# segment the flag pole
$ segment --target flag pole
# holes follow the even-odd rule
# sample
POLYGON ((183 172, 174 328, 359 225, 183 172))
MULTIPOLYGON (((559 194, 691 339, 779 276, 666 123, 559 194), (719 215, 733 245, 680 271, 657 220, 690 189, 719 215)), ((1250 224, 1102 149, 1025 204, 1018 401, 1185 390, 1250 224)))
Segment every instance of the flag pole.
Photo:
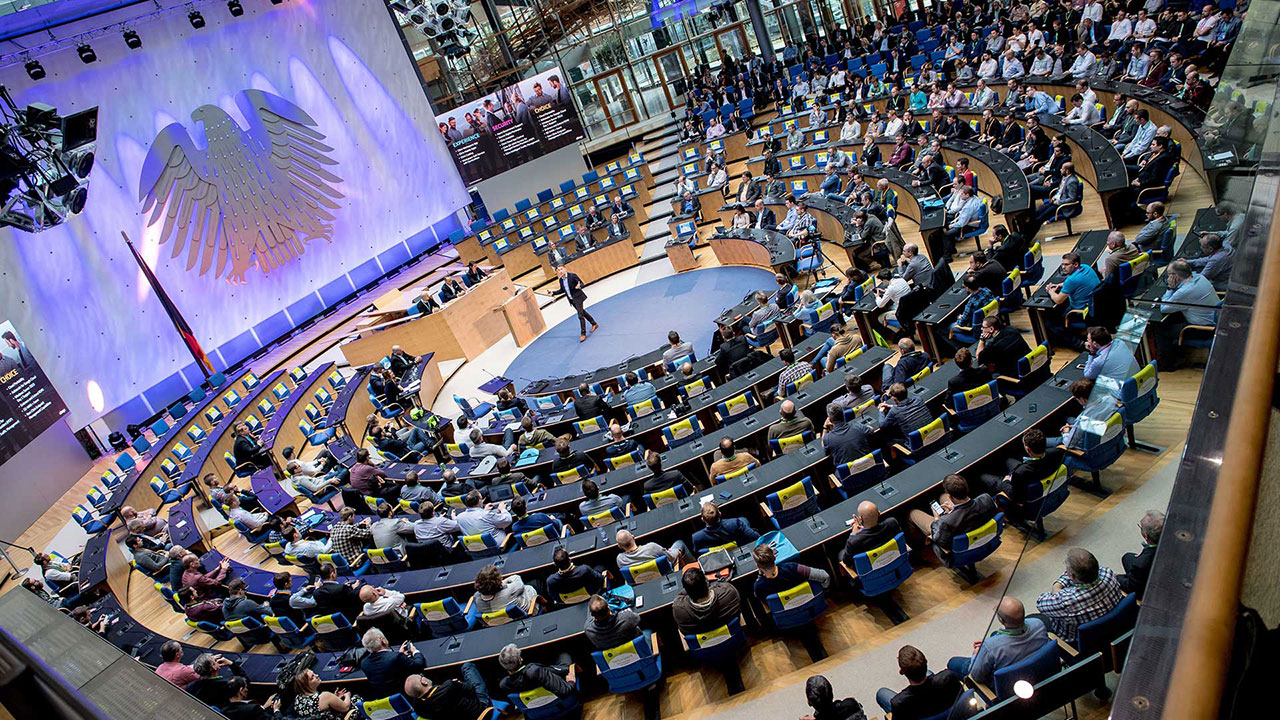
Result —
POLYGON ((206 378, 213 374, 213 368, 210 360, 201 347, 192 330, 168 295, 151 269, 135 247, 128 235, 122 229, 121 234, 156 296, 164 308, 179 335, 206 378))

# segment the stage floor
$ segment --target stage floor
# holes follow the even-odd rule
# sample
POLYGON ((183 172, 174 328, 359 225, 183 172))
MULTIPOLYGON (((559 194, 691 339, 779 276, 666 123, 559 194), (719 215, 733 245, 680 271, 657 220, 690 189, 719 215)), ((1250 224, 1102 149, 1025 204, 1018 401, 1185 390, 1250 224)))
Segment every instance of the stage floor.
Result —
POLYGON ((592 288, 588 287, 587 309, 601 327, 584 342, 579 342, 579 323, 575 314, 558 323, 521 351, 503 373, 520 387, 527 381, 539 378, 563 376, 593 370, 666 345, 668 332, 674 330, 694 346, 697 357, 702 357, 709 351, 715 318, 726 309, 735 305, 748 293, 760 289, 769 290, 775 286, 772 272, 742 267, 718 267, 697 270, 656 279, 595 302, 591 300, 592 288))

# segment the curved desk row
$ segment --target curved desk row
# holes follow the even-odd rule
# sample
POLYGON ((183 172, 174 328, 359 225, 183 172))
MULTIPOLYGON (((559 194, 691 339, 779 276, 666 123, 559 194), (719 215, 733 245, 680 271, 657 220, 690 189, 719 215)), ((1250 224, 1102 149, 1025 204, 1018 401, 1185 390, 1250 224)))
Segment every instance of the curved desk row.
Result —
MULTIPOLYGON (((632 239, 644 235, 639 232, 629 232, 619 237, 608 237, 606 227, 593 231, 597 235, 606 238, 601 242, 597 242, 587 251, 577 251, 566 255, 561 263, 569 272, 577 274, 584 284, 588 285, 639 263, 639 256, 632 239)), ((552 260, 551 245, 534 252, 538 256, 545 282, 558 282, 557 270, 552 260)), ((550 241, 554 244, 563 244, 557 241, 550 241)), ((568 244, 572 245, 573 240, 568 240, 568 244)))
MULTIPOLYGON (((1048 292, 1047 285, 1055 283, 1061 283, 1066 277, 1060 265, 1052 275, 1048 277, 1024 304, 1029 313, 1036 344, 1045 342, 1049 339, 1048 324, 1050 311, 1056 306, 1048 292)), ((1109 230, 1092 230, 1084 233, 1079 237, 1072 251, 1080 256, 1082 266, 1093 266, 1106 247, 1106 242, 1109 230)))
POLYGON ((310 404, 321 413, 320 422, 311 425, 323 425, 327 418, 327 411, 315 395, 321 385, 328 386, 327 378, 335 368, 334 362, 327 362, 313 370, 299 384, 295 385, 286 399, 277 403, 275 413, 267 422, 260 437, 262 444, 271 450, 277 464, 283 468, 286 462, 282 454, 283 448, 292 446, 298 451, 302 450, 308 440, 300 426, 301 421, 307 420, 306 409, 310 404))
MULTIPOLYGON (((506 573, 537 574, 551 572, 551 556, 557 544, 565 546, 577 562, 612 565, 609 554, 617 551, 612 534, 622 528, 632 531, 640 542, 673 540, 678 531, 697 525, 700 507, 692 498, 637 514, 620 523, 566 537, 562 541, 509 552, 496 558, 479 558, 441 568, 407 570, 389 574, 364 575, 365 582, 394 589, 406 594, 436 597, 442 594, 467 592, 478 570, 495 563, 506 573)), ((784 455, 767 461, 744 477, 713 486, 719 503, 728 513, 742 499, 758 500, 782 482, 811 469, 824 460, 820 441, 814 441, 809 451, 784 455)), ((719 437, 731 437, 745 450, 760 450, 752 446, 775 420, 770 412, 762 411, 738 421, 712 436, 705 437, 664 453, 664 469, 679 469, 688 474, 695 470, 705 476, 707 459, 717 450, 719 437)), ((800 410, 812 419, 824 417, 827 402, 844 392, 844 373, 832 373, 792 397, 800 410)), ((640 484, 651 475, 647 467, 642 465, 623 468, 593 478, 605 491, 625 495, 634 494, 640 484)), ((576 515, 576 503, 582 500, 576 485, 553 488, 530 503, 530 512, 566 509, 576 515)), ((940 412, 948 381, 954 373, 954 368, 914 385, 911 391, 940 412)), ((881 365, 891 353, 877 347, 854 360, 847 368, 864 382, 878 378, 881 365)), ((246 580, 250 594, 265 596, 271 592, 273 573, 234 562, 236 575, 246 580)), ((203 560, 210 570, 223 556, 213 552, 203 560)), ((304 576, 294 576, 295 587, 305 582, 304 576)), ((832 471, 828 464, 824 476, 832 471)), ((874 422, 867 425, 874 432, 874 422)))
MULTIPOLYGON (((835 504, 811 518, 783 528, 786 536, 802 553, 841 546, 849 529, 845 522, 861 501, 872 500, 886 513, 901 514, 936 488, 944 476, 951 473, 970 473, 1001 457, 1004 450, 1015 444, 1026 429, 1045 424, 1070 401, 1069 383, 1080 376, 1080 364, 1072 364, 1010 408, 1002 417, 992 419, 973 432, 949 444, 949 453, 937 453, 880 485, 835 504)), ((415 645, 425 656, 427 667, 445 669, 467 662, 491 662, 501 648, 512 641, 527 653, 554 645, 562 649, 585 650, 581 632, 588 613, 583 603, 503 626, 479 629, 458 635, 418 641, 415 645)), ((159 638, 131 622, 114 624, 108 631, 108 639, 151 665, 160 664, 159 648, 167 638, 159 638)), ((644 598, 641 611, 646 627, 668 627, 667 610, 680 588, 670 579, 635 586, 635 596, 644 598)), ((278 669, 289 656, 264 653, 223 653, 227 658, 239 661, 253 684, 273 684, 278 669)), ((358 683, 362 678, 359 672, 341 675, 338 671, 339 652, 318 653, 315 669, 324 683, 358 683)), ((753 580, 754 566, 748 548, 736 552, 735 582, 745 586, 753 580)), ((780 459, 801 466, 821 450, 815 448, 807 457, 802 450, 780 459)), ((187 661, 206 649, 185 644, 183 661, 187 661)), ((122 610, 113 596, 103 600, 103 610, 122 610)), ((671 504, 669 512, 678 513, 678 507, 671 504)))
POLYGON ((186 464, 177 483, 182 484, 196 482, 206 474, 212 472, 225 481, 232 481, 235 477, 234 469, 227 465, 223 460, 224 453, 232 451, 235 440, 233 429, 236 424, 244 421, 250 415, 257 417, 257 400, 269 390, 277 381, 287 377, 286 371, 278 370, 266 378, 256 387, 254 392, 244 394, 239 402, 232 408, 218 425, 209 432, 208 436, 186 464))

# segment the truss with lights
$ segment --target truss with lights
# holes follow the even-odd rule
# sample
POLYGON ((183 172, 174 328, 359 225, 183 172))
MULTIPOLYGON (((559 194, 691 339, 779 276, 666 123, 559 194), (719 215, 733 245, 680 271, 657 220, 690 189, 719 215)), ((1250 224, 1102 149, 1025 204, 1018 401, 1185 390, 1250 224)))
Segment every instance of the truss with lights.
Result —
POLYGON ((472 46, 479 38, 479 31, 471 24, 472 14, 468 0, 392 0, 389 4, 393 9, 425 35, 445 57, 460 57, 470 52, 472 46))
POLYGON ((11 226, 34 234, 60 224, 69 216, 81 212, 87 200, 89 176, 94 160, 93 148, 96 140, 98 107, 60 117, 54 107, 35 102, 22 109, 18 108, 7 89, 0 85, 0 226, 11 226))

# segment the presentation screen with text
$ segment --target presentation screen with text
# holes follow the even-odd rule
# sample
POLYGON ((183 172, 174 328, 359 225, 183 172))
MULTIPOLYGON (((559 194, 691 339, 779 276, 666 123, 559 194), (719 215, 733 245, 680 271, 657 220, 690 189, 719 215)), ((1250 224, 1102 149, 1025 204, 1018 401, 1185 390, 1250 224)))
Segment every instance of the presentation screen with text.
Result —
POLYGON ((438 125, 462 179, 469 186, 502 173, 583 138, 585 133, 560 69, 551 69, 463 105, 437 114, 438 125))
POLYGON ((32 355, 22 337, 10 321, 0 322, 0 464, 4 463, 68 412, 66 405, 32 355))

